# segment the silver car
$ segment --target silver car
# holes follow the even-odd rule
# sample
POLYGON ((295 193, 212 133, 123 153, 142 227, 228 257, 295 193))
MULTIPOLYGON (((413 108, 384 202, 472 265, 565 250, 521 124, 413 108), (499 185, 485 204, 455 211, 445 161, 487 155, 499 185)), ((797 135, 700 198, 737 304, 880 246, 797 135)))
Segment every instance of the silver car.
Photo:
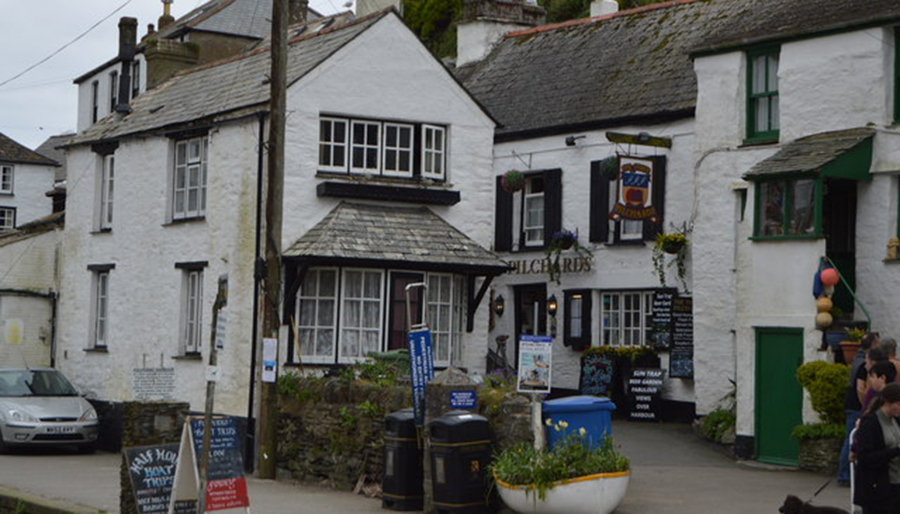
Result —
POLYGON ((76 445, 83 451, 91 453, 94 449, 98 432, 98 418, 95 410, 74 388, 58 370, 44 368, 17 369, 0 369, 0 454, 10 446, 31 445, 76 445))

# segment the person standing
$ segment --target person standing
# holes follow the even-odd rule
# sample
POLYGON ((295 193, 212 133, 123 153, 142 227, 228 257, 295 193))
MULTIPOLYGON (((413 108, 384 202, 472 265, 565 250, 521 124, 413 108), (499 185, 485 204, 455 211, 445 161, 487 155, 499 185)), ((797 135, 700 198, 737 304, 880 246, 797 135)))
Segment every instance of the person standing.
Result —
POLYGON ((896 369, 891 363, 885 360, 873 363, 868 373, 868 388, 862 402, 861 412, 866 412, 871 403, 884 388, 888 384, 894 382, 896 377, 896 369))
POLYGON ((850 486, 850 465, 849 461, 850 451, 850 444, 849 437, 850 433, 855 427, 860 415, 862 398, 865 392, 867 379, 867 371, 865 367, 866 356, 870 348, 878 345, 878 335, 874 333, 867 333, 860 342, 860 348, 855 356, 851 366, 848 383, 844 400, 844 405, 846 424, 844 442, 841 450, 838 477, 838 484, 845 486, 850 486))
POLYGON ((897 346, 895 339, 891 338, 884 338, 878 343, 887 356, 889 361, 894 365, 898 377, 900 377, 900 360, 898 360, 896 356, 897 346))
POLYGON ((861 419, 859 428, 856 433, 855 449, 857 462, 857 478, 853 501, 863 508, 863 514, 900 514, 900 456, 900 427, 895 418, 900 415, 900 383, 892 383, 885 386, 881 393, 875 399, 866 413, 861 419))

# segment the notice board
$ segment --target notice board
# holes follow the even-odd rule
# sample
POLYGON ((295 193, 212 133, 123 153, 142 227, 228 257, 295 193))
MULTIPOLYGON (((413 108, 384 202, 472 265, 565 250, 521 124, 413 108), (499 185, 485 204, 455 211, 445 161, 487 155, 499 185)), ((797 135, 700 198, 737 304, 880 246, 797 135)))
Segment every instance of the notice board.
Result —
POLYGON ((613 358, 607 355, 593 354, 588 353, 583 355, 581 363, 580 393, 584 395, 604 396, 609 397, 612 393, 612 388, 615 372, 615 366, 613 358))
POLYGON ((134 447, 122 449, 128 469, 136 506, 138 514, 163 513, 168 511, 171 492, 174 479, 179 447, 177 443, 163 445, 134 447))
POLYGON ((670 352, 669 376, 675 378, 693 378, 694 373, 693 365, 694 342, 692 296, 678 296, 673 300, 672 313, 673 324, 672 345, 670 352))
POLYGON ((651 334, 650 339, 655 349, 665 351, 671 349, 672 343, 674 324, 673 308, 675 300, 677 296, 677 291, 673 289, 662 289, 655 292, 652 301, 651 334))
POLYGON ((660 399, 666 373, 664 369, 638 368, 631 370, 628 379, 628 420, 653 421, 660 420, 660 399))

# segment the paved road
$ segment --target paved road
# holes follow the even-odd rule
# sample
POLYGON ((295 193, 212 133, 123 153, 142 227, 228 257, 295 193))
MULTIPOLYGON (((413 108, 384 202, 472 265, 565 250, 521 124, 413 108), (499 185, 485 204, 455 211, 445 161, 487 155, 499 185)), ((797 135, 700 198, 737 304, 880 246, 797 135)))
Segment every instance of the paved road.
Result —
MULTIPOLYGON (((623 452, 632 459, 633 474, 627 497, 618 510, 617 514, 696 514, 700 513, 759 514, 776 513, 787 493, 809 498, 828 478, 804 472, 752 466, 736 463, 693 435, 686 425, 613 422, 613 435, 623 452)), ((111 454, 79 455, 63 451, 49 452, 43 451, 0 456, 0 485, 46 498, 63 500, 113 513, 118 511, 120 456, 111 454)), ((250 477, 248 484, 253 512, 266 514, 297 513, 323 514, 384 512, 379 501, 348 493, 317 487, 258 480, 250 477)), ((814 503, 848 508, 849 490, 832 484, 816 498, 814 503)))

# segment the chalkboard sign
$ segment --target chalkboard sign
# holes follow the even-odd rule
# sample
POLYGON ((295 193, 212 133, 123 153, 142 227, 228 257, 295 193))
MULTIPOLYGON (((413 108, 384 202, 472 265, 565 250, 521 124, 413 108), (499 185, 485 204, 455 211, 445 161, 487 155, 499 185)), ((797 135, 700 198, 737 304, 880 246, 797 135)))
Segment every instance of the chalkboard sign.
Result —
MULTIPOLYGON (((234 417, 216 417, 211 420, 211 436, 207 480, 207 485, 205 509, 209 511, 245 507, 249 506, 246 483, 243 473, 241 443, 234 417)), ((203 418, 194 418, 190 420, 191 433, 198 470, 201 464, 204 423, 203 418)))
POLYGON ((131 447, 123 450, 128 468, 138 514, 157 513, 163 513, 168 511, 170 497, 174 479, 179 447, 178 443, 155 446, 131 447))
POLYGON ((607 355, 593 354, 585 354, 582 358, 581 368, 580 393, 584 395, 604 396, 609 397, 612 393, 612 387, 615 371, 615 366, 613 358, 607 355))
POLYGON ((628 416, 630 420, 655 421, 660 419, 660 397, 665 377, 665 370, 657 369, 638 368, 632 370, 628 378, 628 416))
POLYGON ((686 296, 678 296, 673 300, 672 313, 673 323, 672 344, 670 356, 669 376, 675 378, 693 378, 693 353, 694 343, 693 326, 692 297, 686 296))
POLYGON ((660 350, 669 350, 672 344, 673 330, 673 306, 677 293, 675 289, 663 289, 655 292, 652 303, 651 332, 651 340, 655 349, 660 350))

